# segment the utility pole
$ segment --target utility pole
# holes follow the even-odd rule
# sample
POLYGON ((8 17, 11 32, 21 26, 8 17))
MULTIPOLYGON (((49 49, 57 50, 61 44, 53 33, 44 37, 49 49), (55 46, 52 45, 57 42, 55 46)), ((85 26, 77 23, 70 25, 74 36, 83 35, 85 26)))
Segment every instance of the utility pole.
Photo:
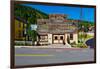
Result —
MULTIPOLYGON (((82 7, 80 7, 80 22, 79 23, 83 22, 82 21, 82 15, 83 17, 82 12, 82 7)), ((80 31, 81 29, 81 43, 82 41, 82 37, 83 33, 82 29, 83 31, 82 25, 80 31)))

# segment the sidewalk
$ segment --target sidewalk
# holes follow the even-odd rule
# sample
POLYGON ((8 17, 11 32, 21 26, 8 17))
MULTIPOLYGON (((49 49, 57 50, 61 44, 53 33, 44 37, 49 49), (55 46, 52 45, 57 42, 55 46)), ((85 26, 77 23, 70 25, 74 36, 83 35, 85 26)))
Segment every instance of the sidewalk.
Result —
POLYGON ((58 44, 51 44, 53 45, 41 46, 15 46, 15 48, 72 48, 71 45, 67 44, 68 45, 58 44))

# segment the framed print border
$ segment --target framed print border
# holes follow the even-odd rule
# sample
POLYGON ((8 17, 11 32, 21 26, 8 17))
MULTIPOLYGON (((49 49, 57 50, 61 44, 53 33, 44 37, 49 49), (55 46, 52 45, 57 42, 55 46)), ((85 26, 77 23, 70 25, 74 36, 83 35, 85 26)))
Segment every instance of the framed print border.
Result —
POLYGON ((10 56, 11 58, 10 59, 11 61, 10 66, 12 69, 15 68, 21 68, 34 67, 38 67, 47 66, 51 66, 64 65, 70 65, 81 64, 85 64, 96 63, 96 6, 94 5, 81 5, 73 4, 69 4, 65 3, 67 4, 58 3, 54 3, 42 2, 26 1, 11 1, 11 19, 10 17, 11 23, 11 30, 10 28, 11 32, 11 37, 10 35, 11 39, 10 42, 11 40, 10 46, 11 44, 10 50, 11 48, 10 53, 11 55, 10 56), (95 32, 94 37, 95 41, 94 44, 95 42, 94 53, 94 61, 90 61, 78 62, 72 62, 68 63, 70 62, 62 63, 58 63, 46 64, 32 65, 19 66, 15 66, 15 55, 14 42, 14 34, 15 36, 14 29, 15 31, 14 27, 15 29, 14 25, 15 27, 14 22, 14 6, 15 2, 17 4, 23 3, 24 4, 29 4, 27 3, 34 4, 47 5, 61 6, 72 6, 81 7, 85 7, 94 8, 95 10, 94 20, 95 24, 95 25, 94 31, 95 30, 94 34, 95 32))

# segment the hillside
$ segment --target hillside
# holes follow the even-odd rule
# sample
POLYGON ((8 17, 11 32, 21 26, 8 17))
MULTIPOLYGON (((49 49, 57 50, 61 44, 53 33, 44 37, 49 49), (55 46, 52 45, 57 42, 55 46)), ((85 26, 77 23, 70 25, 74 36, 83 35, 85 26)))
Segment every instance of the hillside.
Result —
POLYGON ((40 11, 34 8, 23 5, 19 4, 15 4, 14 7, 14 13, 15 17, 19 17, 26 20, 27 22, 32 24, 36 24, 36 20, 40 18, 48 18, 48 15, 43 12, 40 11))

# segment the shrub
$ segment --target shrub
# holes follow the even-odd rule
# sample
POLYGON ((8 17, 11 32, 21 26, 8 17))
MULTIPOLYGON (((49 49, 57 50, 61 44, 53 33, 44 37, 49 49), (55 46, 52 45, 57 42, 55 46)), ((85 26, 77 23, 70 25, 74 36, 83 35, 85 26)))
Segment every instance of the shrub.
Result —
POLYGON ((88 46, 82 43, 78 43, 80 44, 76 45, 80 48, 88 48, 88 46))
POLYGON ((75 40, 74 42, 70 43, 72 45, 76 45, 76 44, 75 40))
POLYGON ((18 46, 25 45, 24 43, 18 42, 17 44, 17 42, 14 44, 18 46))

